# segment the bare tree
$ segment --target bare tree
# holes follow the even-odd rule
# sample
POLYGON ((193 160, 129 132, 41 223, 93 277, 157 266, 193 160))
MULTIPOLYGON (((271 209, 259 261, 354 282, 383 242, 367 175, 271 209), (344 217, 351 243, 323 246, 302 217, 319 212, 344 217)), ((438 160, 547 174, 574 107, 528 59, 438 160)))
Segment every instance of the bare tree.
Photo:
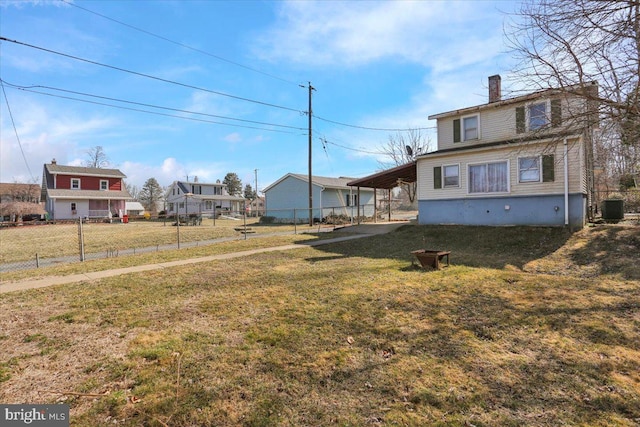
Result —
MULTIPOLYGON (((420 129, 410 129, 405 132, 398 132, 389 136, 388 141, 380 149, 389 160, 388 162, 380 162, 381 166, 385 169, 406 164, 414 161, 416 155, 427 152, 429 148, 430 143, 428 139, 422 135, 420 129)), ((398 182, 400 189, 407 197, 410 203, 414 203, 417 189, 417 183, 412 183, 398 182)))
POLYGON ((89 159, 85 163, 85 167, 100 168, 107 168, 111 165, 108 157, 105 152, 102 146, 96 146, 87 150, 86 153, 89 159))
POLYGON ((138 196, 140 192, 139 188, 134 184, 131 184, 125 181, 124 184, 127 191, 131 196, 134 200, 138 200, 138 196))
MULTIPOLYGON (((618 174, 640 172, 640 0, 527 0, 522 3, 520 12, 515 14, 506 36, 518 63, 514 72, 526 91, 553 88, 568 96, 578 95, 586 97, 592 108, 597 108, 599 122, 594 137, 595 162, 608 169, 615 169, 618 174), (598 82, 597 90, 593 90, 593 82, 598 82)), ((569 126, 584 122, 585 118, 592 119, 584 110, 570 111, 563 121, 569 126)))

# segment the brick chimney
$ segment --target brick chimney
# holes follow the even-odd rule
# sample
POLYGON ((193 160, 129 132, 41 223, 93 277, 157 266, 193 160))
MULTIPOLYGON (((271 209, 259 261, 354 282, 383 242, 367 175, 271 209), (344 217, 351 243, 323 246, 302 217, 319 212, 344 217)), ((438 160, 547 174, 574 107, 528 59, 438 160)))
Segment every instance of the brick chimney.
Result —
POLYGON ((493 75, 488 78, 489 82, 489 103, 497 102, 501 100, 501 75, 493 75))

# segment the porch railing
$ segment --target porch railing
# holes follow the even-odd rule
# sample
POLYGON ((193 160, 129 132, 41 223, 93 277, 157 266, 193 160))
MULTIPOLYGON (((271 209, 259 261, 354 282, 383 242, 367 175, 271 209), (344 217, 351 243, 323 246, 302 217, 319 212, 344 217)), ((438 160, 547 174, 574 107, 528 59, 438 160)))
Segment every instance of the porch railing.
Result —
POLYGON ((109 210, 89 210, 88 216, 91 217, 98 217, 100 218, 109 216, 109 210))

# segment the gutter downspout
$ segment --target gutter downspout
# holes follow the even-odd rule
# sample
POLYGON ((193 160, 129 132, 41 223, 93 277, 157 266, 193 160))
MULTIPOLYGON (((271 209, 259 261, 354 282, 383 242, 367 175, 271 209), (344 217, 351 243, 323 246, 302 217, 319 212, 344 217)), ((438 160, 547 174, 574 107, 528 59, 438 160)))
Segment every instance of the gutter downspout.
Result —
POLYGON ((567 138, 564 138, 563 142, 564 148, 564 204, 565 222, 565 226, 569 226, 569 188, 568 165, 568 149, 567 138))

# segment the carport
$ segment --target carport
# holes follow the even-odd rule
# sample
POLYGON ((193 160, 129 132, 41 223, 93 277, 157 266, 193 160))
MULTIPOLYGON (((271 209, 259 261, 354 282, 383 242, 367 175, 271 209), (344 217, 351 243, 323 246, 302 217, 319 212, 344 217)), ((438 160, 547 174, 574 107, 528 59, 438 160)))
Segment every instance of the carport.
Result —
MULTIPOLYGON (((391 190, 401 184, 408 183, 412 183, 417 182, 416 161, 398 166, 394 168, 386 170, 355 180, 348 182, 347 185, 353 187, 357 187, 358 200, 360 200, 360 187, 387 190, 389 203, 388 206, 388 220, 391 221, 391 190)), ((374 191, 374 221, 376 221, 377 215, 377 191, 374 191)), ((357 216, 360 217, 360 206, 358 202, 357 216)))

